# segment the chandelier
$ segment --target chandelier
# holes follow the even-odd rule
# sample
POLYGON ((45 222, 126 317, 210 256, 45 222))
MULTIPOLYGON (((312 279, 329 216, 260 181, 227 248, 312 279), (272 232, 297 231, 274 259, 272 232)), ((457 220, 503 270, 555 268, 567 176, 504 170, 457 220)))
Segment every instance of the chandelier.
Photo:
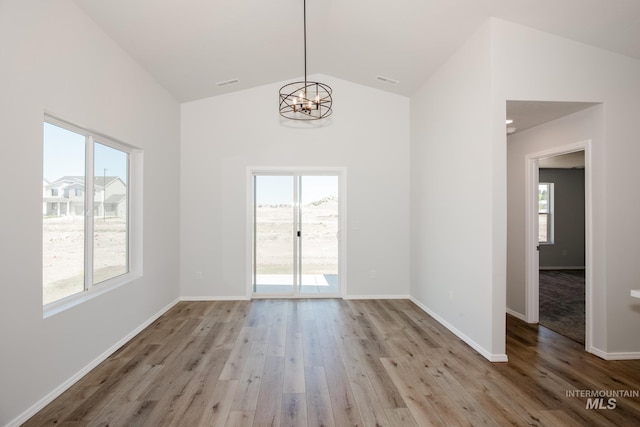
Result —
POLYGON ((287 84, 280 88, 279 95, 279 111, 280 115, 288 119, 297 120, 316 120, 328 117, 332 112, 332 90, 328 85, 321 83, 307 80, 307 63, 306 40, 306 0, 304 0, 303 12, 304 24, 304 81, 300 81, 287 84))

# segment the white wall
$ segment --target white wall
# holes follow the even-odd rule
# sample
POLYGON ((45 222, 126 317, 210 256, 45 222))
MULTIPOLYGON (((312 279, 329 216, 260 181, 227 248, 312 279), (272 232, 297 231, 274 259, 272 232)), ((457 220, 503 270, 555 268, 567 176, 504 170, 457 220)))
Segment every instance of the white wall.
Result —
MULTIPOLYGON (((603 106, 599 105, 512 135, 508 137, 507 146, 508 214, 507 287, 507 308, 523 316, 525 315, 526 268, 525 250, 526 224, 525 217, 526 213, 525 206, 526 177, 525 164, 527 156, 533 154, 590 140, 595 162, 590 173, 602 180, 603 126, 603 106)), ((597 222, 602 223, 604 203, 593 203, 597 222)), ((595 270, 599 275, 595 283, 602 283, 604 278, 600 266, 595 270)), ((599 316, 599 322, 605 321, 604 311, 599 316)), ((603 304, 597 304, 597 308, 602 308, 603 304)), ((597 244, 594 251, 599 252, 597 244)))
MULTIPOLYGON (((505 100, 535 100, 604 102, 602 110, 604 135, 602 143, 595 146, 593 154, 594 246, 594 298, 599 316, 595 321, 593 352, 607 358, 640 357, 640 335, 636 332, 640 321, 640 303, 629 296, 629 290, 640 287, 640 247, 640 228, 636 219, 640 217, 640 193, 636 188, 640 178, 637 160, 640 156, 640 145, 637 143, 640 127, 640 61, 500 20, 492 19, 492 30, 494 74, 494 110, 504 106, 505 100)), ((521 309, 521 298, 515 291, 509 302, 517 310, 521 309)))
POLYGON ((506 216, 504 181, 504 144, 495 143, 492 136, 494 126, 492 112, 490 38, 490 25, 486 23, 443 65, 411 99, 411 224, 412 230, 411 253, 411 295, 431 313, 440 319, 489 360, 503 360, 505 343, 504 332, 504 257, 506 228, 502 219, 506 216), (502 313, 494 316, 494 306, 502 313))
POLYGON ((0 426, 18 419, 38 402, 178 297, 178 234, 179 106, 171 97, 100 30, 71 1, 5 0, 0 3, 0 129, 2 152, 0 159, 0 181, 4 183, 0 236, 0 302, 0 426), (144 274, 143 278, 43 320, 42 301, 42 124, 45 111, 77 124, 99 131, 144 149, 144 274))
POLYGON ((334 89, 334 112, 328 125, 319 127, 291 128, 280 123, 277 100, 280 83, 182 104, 181 196, 181 295, 188 298, 223 298, 247 296, 247 206, 247 167, 347 167, 347 218, 348 222, 347 289, 349 296, 388 296, 409 295, 409 99, 326 76, 313 76, 318 80, 329 84, 334 89), (376 270, 376 279, 369 279, 369 270, 376 270), (197 272, 202 272, 202 279, 198 279, 197 272))

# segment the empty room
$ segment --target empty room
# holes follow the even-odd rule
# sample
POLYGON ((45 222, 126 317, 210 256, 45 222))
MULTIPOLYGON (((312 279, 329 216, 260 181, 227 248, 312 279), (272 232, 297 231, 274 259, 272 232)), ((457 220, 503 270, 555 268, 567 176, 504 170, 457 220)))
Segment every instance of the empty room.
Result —
POLYGON ((640 203, 638 159, 640 155, 640 5, 635 1, 479 0, 404 2, 355 0, 196 1, 0 0, 0 128, 3 150, 0 177, 5 186, 0 237, 0 425, 376 426, 479 425, 637 425, 640 421, 640 203), (561 279, 542 285, 547 268, 562 276, 574 271, 582 280, 574 318, 554 327, 545 316, 566 312, 567 292, 561 279), (580 152, 580 166, 549 166, 548 159, 580 152), (567 170, 581 177, 570 198, 561 189, 567 170), (567 226, 581 239, 577 249, 564 238, 567 226), (580 213, 564 214, 567 203, 580 213))

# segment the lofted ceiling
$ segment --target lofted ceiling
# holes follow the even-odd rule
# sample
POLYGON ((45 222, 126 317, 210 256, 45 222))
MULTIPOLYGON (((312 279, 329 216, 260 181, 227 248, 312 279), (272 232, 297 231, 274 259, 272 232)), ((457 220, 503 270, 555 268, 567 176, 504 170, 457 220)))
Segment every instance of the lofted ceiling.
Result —
MULTIPOLYGON (((640 0, 311 0, 307 0, 308 74, 325 74, 409 97, 485 20, 493 16, 640 59, 640 0), (396 85, 378 81, 377 75, 399 81, 396 85)), ((99 26, 180 101, 185 102, 266 84, 294 79, 303 75, 303 0, 74 0, 99 26), (238 83, 219 87, 217 83, 238 78, 238 83)))

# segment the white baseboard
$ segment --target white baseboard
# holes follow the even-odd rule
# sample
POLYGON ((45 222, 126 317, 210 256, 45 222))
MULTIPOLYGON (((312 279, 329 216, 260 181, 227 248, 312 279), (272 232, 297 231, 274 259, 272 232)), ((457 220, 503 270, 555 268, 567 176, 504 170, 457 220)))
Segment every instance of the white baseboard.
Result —
POLYGON ((624 352, 608 353, 594 347, 589 348, 589 352, 605 360, 640 360, 640 352, 624 352))
POLYGON ((342 299, 349 300, 381 300, 408 299, 406 300, 412 299, 407 295, 345 295, 342 299))
POLYGON ((494 354, 488 351, 456 328, 447 321, 431 310, 413 297, 409 299, 416 304, 420 308, 437 321, 481 355, 491 362, 507 362, 508 358, 506 354, 494 354))
MULTIPOLYGON (((179 301, 244 301, 249 300, 252 298, 245 296, 182 296, 179 301)), ((406 299, 410 299, 409 295, 346 295, 341 298, 348 300, 365 300, 406 299)), ((275 295, 269 296, 266 298, 287 298, 287 296, 280 296, 275 295)), ((325 296, 321 295, 317 296, 314 294, 305 297, 313 298, 315 297, 324 298, 325 296)), ((333 299, 335 296, 326 296, 333 299)))
POLYGON ((251 299, 245 295, 241 296, 184 296, 180 297, 180 301, 245 301, 251 299))
POLYGON ((506 313, 521 320, 526 322, 526 316, 509 308, 507 308, 506 311, 506 313))
POLYGON ((88 373, 96 367, 151 324, 175 305, 180 299, 176 299, 163 308, 103 353, 84 367, 79 371, 17 417, 6 425, 6 427, 18 427, 58 397, 88 373))

